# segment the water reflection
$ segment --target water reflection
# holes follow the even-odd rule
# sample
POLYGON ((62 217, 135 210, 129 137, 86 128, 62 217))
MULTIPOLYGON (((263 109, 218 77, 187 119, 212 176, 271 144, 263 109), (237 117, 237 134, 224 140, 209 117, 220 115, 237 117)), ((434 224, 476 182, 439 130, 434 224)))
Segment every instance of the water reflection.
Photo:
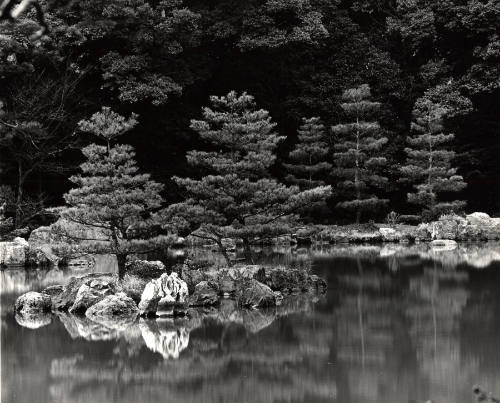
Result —
MULTIPOLYGON (((187 318, 172 320, 141 320, 131 323, 94 323, 85 318, 62 314, 36 330, 18 325, 11 309, 2 309, 2 402, 138 402, 176 401, 181 402, 280 402, 398 403, 407 402, 471 403, 471 386, 477 382, 494 392, 500 392, 500 350, 497 345, 500 334, 500 297, 496 285, 500 283, 500 266, 494 257, 500 250, 494 245, 439 252, 417 245, 401 249, 398 244, 390 253, 382 247, 341 248, 284 253, 268 253, 264 258, 276 263, 299 258, 312 260, 314 271, 328 279, 329 291, 323 298, 314 299, 303 295, 286 300, 282 306, 270 310, 242 311, 230 300, 224 300, 221 309, 192 310, 187 318)), ((41 288, 67 278, 72 273, 14 272, 0 272, 2 307, 9 307, 17 295, 33 288, 41 288)))

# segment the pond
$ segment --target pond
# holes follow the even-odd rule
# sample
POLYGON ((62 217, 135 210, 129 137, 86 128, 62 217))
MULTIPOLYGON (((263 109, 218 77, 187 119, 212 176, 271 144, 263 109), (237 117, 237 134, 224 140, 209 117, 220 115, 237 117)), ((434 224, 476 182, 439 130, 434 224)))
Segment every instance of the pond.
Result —
MULTIPOLYGON (((19 324, 11 308, 17 296, 27 291, 65 282, 70 276, 84 272, 75 270, 30 271, 7 269, 0 273, 1 307, 1 403, 68 402, 218 402, 282 402, 401 403, 409 402, 470 403, 472 384, 479 383, 489 390, 500 392, 500 246, 496 244, 462 246, 454 250, 433 250, 423 245, 379 247, 368 246, 294 250, 283 248, 256 251, 256 260, 277 264, 300 260, 312 264, 312 270, 328 280, 328 294, 319 297, 299 296, 289 299, 278 309, 258 311, 238 311, 230 300, 225 300, 219 311, 208 313, 195 320, 141 320, 128 327, 109 329, 66 315, 46 319, 48 323, 19 324)), ((107 271, 114 264, 104 258, 94 270, 107 271)), ((207 256, 207 252, 198 250, 191 253, 207 256)))

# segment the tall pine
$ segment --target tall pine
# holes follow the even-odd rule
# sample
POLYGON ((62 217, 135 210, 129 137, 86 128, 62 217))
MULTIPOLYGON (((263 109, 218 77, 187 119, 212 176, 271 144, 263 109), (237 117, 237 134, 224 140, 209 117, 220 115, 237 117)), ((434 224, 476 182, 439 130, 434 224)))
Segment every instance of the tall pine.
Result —
POLYGON ((408 201, 422 208, 422 217, 426 220, 436 219, 442 213, 459 211, 465 207, 465 202, 457 200, 451 201, 440 201, 442 194, 457 192, 465 188, 466 184, 461 176, 456 174, 457 169, 452 166, 452 161, 455 156, 455 152, 449 149, 450 143, 455 138, 453 134, 444 132, 443 121, 448 112, 448 108, 424 96, 416 102, 413 112, 412 129, 413 134, 407 138, 408 147, 404 150, 407 154, 406 165, 400 169, 405 179, 412 183, 415 190, 413 193, 408 193, 408 201))
POLYGON ((371 93, 369 85, 364 84, 356 88, 346 90, 343 94, 344 103, 340 105, 350 119, 348 123, 339 124, 331 127, 335 137, 334 156, 335 167, 332 172, 337 177, 336 192, 344 200, 337 203, 337 207, 355 212, 356 222, 360 222, 362 213, 378 209, 386 204, 389 200, 378 198, 374 191, 387 184, 388 180, 381 172, 381 168, 387 163, 386 158, 381 156, 381 152, 388 139, 381 135, 381 129, 378 122, 370 120, 380 107, 380 103, 371 101, 371 93))
POLYGON ((162 206, 163 200, 160 194, 164 186, 150 179, 150 174, 140 174, 134 158, 135 154, 131 145, 112 145, 112 140, 134 127, 136 123, 135 116, 126 119, 104 107, 102 112, 95 113, 90 120, 81 122, 79 126, 83 130, 88 130, 106 141, 106 146, 91 144, 81 150, 87 160, 80 165, 82 173, 69 178, 76 186, 63 196, 68 206, 62 209, 61 216, 67 220, 99 231, 107 237, 108 242, 104 244, 90 237, 81 239, 87 241, 87 249, 114 253, 117 258, 120 277, 124 272, 127 255, 146 253, 168 244, 169 238, 155 233, 160 224, 153 213, 162 206))
POLYGON ((311 118, 302 118, 303 122, 298 131, 298 141, 294 149, 289 155, 290 163, 284 164, 285 169, 290 173, 285 178, 287 182, 298 185, 302 189, 310 189, 315 187, 324 185, 325 174, 331 170, 332 165, 325 160, 329 153, 328 144, 324 141, 325 135, 325 127, 318 116, 311 118))
POLYGON ((329 195, 330 188, 326 186, 301 191, 297 186, 287 186, 270 177, 269 169, 275 162, 275 150, 278 144, 284 138, 277 135, 268 112, 262 109, 257 109, 253 97, 245 93, 239 95, 233 91, 226 96, 210 98, 211 106, 203 108, 203 120, 192 120, 191 126, 200 136, 204 140, 211 144, 213 151, 189 151, 187 158, 190 165, 206 170, 206 175, 199 179, 175 178, 176 183, 185 190, 187 199, 181 203, 170 206, 166 211, 168 218, 188 228, 194 236, 210 240, 216 243, 230 265, 230 261, 222 242, 223 238, 242 239, 247 253, 251 244, 276 236, 291 233, 298 222, 298 217, 295 213, 301 208, 322 200, 329 195))

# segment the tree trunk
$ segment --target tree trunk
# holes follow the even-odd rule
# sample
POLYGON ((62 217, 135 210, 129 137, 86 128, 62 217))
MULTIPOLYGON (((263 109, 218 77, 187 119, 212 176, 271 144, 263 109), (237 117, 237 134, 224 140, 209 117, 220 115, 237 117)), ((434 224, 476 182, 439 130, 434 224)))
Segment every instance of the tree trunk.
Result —
POLYGON ((118 276, 121 280, 124 277, 125 273, 125 266, 127 259, 127 255, 125 254, 118 254, 116 255, 118 267, 118 276))
POLYGON ((221 241, 222 240, 217 240, 216 242, 218 246, 219 250, 223 256, 229 268, 233 266, 233 263, 227 253, 226 249, 223 245, 221 241))
MULTIPOLYGON (((360 140, 359 119, 359 115, 357 115, 356 120, 356 143, 355 166, 355 174, 354 183, 356 191, 356 198, 359 203, 361 196, 360 182, 359 173, 360 163, 359 159, 360 145, 360 140)), ((359 224, 361 217, 361 210, 358 204, 356 215, 356 223, 359 224)))
POLYGON ((244 260, 251 264, 255 263, 253 261, 252 253, 249 240, 244 238, 243 239, 244 255, 245 258, 246 259, 244 260))
POLYGON ((24 177, 23 173, 22 164, 21 162, 18 162, 18 179, 17 190, 15 218, 15 228, 19 228, 21 224, 22 214, 22 209, 21 207, 23 199, 23 193, 24 177))

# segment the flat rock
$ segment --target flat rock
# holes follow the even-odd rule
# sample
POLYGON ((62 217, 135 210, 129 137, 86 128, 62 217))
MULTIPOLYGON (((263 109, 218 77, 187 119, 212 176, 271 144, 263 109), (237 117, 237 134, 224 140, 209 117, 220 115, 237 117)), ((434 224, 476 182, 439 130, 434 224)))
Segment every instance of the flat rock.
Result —
POLYGON ((109 295, 97 303, 91 306, 86 312, 86 317, 96 322, 101 323, 111 324, 116 321, 130 320, 134 320, 138 314, 139 311, 134 301, 121 292, 115 295, 109 295))
POLYGON ((109 283, 116 283, 116 279, 114 275, 110 273, 93 273, 78 277, 72 277, 69 281, 65 287, 63 292, 53 297, 52 300, 53 308, 57 310, 67 310, 71 308, 75 301, 78 292, 80 288, 83 284, 89 284, 95 280, 100 280, 105 281, 109 283))
POLYGON ((217 305, 219 302, 218 292, 217 289, 217 285, 211 282, 207 281, 202 281, 196 285, 195 289, 193 294, 189 296, 188 305, 192 307, 201 306, 210 306, 217 305))
POLYGON ((237 293, 237 300, 239 306, 247 308, 256 308, 271 307, 276 305, 276 296, 270 287, 254 279, 248 280, 241 283, 237 293))
POLYGON ((75 314, 83 314, 90 307, 103 299, 108 295, 112 295, 116 290, 114 281, 110 281, 100 278, 96 279, 90 280, 80 286, 76 295, 73 305, 69 308, 69 312, 75 314))

